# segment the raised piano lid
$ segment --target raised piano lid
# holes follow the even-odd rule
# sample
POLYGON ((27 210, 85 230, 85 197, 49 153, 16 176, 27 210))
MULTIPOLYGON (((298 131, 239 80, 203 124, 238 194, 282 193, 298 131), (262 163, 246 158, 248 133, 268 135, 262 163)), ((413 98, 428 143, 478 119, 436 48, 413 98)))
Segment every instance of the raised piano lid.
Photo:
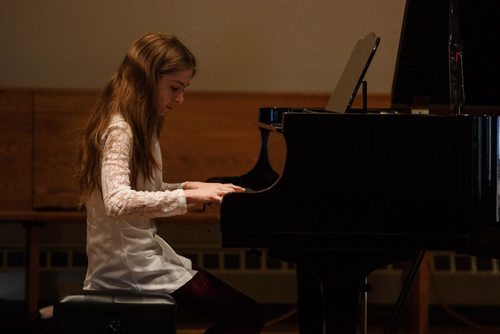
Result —
POLYGON ((500 61, 498 57, 500 46, 497 39, 500 34, 500 1, 482 0, 451 0, 447 1, 425 0, 407 0, 392 90, 392 107, 399 110, 428 109, 432 113, 449 113, 453 108, 450 104, 450 69, 448 59, 454 60, 454 55, 449 55, 450 5, 455 8, 454 19, 458 19, 458 28, 460 35, 452 39, 463 44, 463 72, 465 96, 465 104, 464 109, 465 113, 489 112, 497 114, 500 104, 500 61))

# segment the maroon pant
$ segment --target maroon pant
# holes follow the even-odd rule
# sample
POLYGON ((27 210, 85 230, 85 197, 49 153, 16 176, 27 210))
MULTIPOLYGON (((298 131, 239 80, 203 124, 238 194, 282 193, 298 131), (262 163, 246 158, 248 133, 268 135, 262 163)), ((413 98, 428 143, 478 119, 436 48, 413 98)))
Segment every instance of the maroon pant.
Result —
POLYGON ((206 331, 205 334, 227 334, 231 333, 248 334, 259 334, 264 324, 264 315, 259 305, 252 299, 231 287, 207 272, 202 270, 197 269, 198 272, 191 280, 171 294, 179 305, 193 312, 208 316, 215 321, 215 324, 206 331))

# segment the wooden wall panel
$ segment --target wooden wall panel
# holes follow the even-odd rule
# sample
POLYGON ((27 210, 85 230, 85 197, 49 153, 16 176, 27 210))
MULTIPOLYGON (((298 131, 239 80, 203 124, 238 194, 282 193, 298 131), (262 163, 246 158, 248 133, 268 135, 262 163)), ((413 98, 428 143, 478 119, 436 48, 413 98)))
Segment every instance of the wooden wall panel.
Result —
MULTIPOLYGON (((256 161, 260 150, 260 135, 256 126, 259 108, 263 106, 296 107, 323 107, 329 97, 325 94, 236 93, 232 92, 188 92, 185 97, 185 103, 167 115, 161 138, 165 179, 170 182, 178 182, 188 180, 204 180, 214 176, 231 176, 243 174, 251 169, 256 161)), ((76 208, 78 197, 78 189, 74 175, 77 143, 90 108, 94 105, 98 92, 94 91, 66 90, 36 90, 33 96, 33 209, 66 208, 76 208)), ((269 145, 271 161, 276 171, 281 172, 286 152, 285 144, 280 134, 272 134, 269 145)), ((384 106, 388 98, 376 97, 370 101, 370 106, 384 106)))
POLYGON ((33 119, 34 129, 34 146, 33 157, 34 161, 33 182, 33 209, 62 208, 76 208, 78 201, 78 186, 74 178, 75 164, 77 154, 76 149, 79 138, 89 110, 95 103, 97 96, 96 91, 58 90, 41 90, 34 93, 33 119))
MULTIPOLYGON (((167 181, 203 180, 215 176, 231 176, 240 175, 251 169, 256 161, 260 150, 260 135, 257 126, 259 107, 268 106, 294 107, 301 106, 320 106, 326 103, 326 97, 321 95, 262 94, 226 93, 194 93, 186 95, 184 104, 176 108, 167 118, 162 134, 162 142, 165 177, 167 181)), ((275 134, 271 136, 269 145, 271 161, 277 171, 281 171, 285 154, 285 148, 282 136, 275 134)))
POLYGON ((0 90, 0 210, 27 210, 31 209, 32 203, 32 93, 28 90, 0 90))

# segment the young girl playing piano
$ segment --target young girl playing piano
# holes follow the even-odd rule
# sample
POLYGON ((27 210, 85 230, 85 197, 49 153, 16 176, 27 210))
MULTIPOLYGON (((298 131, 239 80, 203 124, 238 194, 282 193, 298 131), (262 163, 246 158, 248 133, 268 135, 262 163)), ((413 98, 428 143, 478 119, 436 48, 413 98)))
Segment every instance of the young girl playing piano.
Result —
POLYGON ((87 244, 88 266, 84 290, 119 289, 143 291, 161 291, 172 295, 179 305, 211 317, 216 322, 205 333, 259 333, 263 325, 263 315, 257 303, 201 269, 193 269, 190 260, 179 255, 157 234, 153 218, 185 214, 188 205, 217 202, 228 192, 239 192, 245 189, 232 184, 198 182, 166 183, 162 181, 162 160, 158 141, 164 116, 184 99, 184 91, 196 72, 196 61, 191 52, 174 36, 161 33, 150 33, 140 38, 133 43, 120 66, 103 91, 97 105, 91 112, 80 147, 78 176, 87 211, 87 244))

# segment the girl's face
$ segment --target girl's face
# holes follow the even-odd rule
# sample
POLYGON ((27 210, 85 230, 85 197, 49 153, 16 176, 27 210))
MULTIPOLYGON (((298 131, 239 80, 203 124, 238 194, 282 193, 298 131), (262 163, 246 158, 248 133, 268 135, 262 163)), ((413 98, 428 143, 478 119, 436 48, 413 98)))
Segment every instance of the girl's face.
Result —
POLYGON ((175 105, 183 103, 184 97, 184 91, 187 86, 189 86, 192 75, 192 70, 186 70, 184 71, 161 75, 157 85, 157 108, 159 116, 165 116, 168 111, 172 110, 175 105))

